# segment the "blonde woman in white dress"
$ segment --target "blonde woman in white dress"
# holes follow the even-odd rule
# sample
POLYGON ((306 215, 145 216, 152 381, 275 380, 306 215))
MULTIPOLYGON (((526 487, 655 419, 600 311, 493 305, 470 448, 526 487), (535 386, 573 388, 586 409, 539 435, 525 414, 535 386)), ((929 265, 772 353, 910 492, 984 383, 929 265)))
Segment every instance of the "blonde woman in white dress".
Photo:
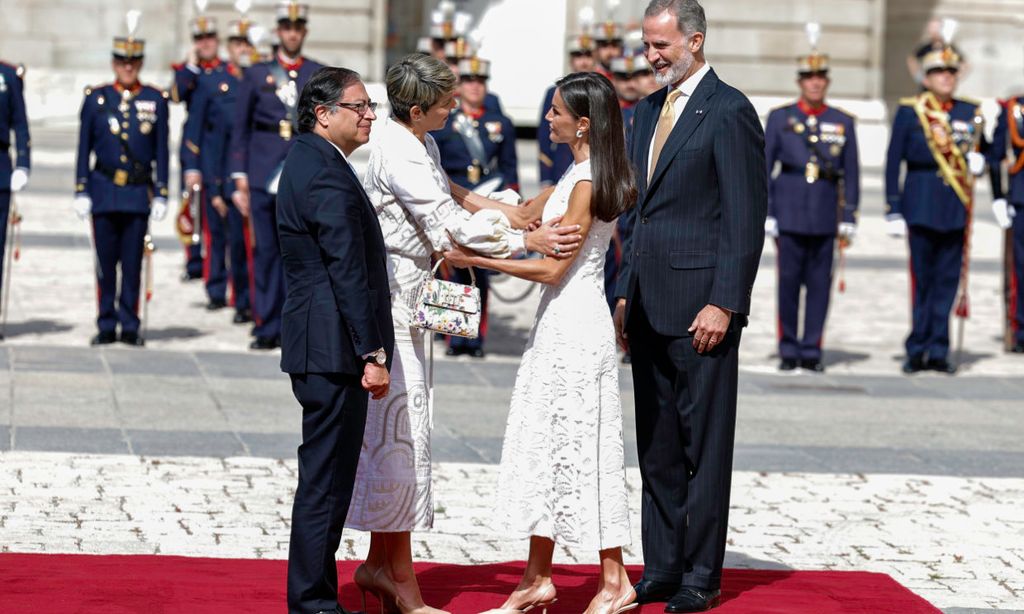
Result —
POLYGON ((472 245, 498 259, 531 251, 570 257, 579 240, 574 226, 547 224, 528 234, 511 228, 525 228, 540 217, 540 206, 511 207, 479 196, 466 203, 466 191, 451 185, 441 166, 438 150, 429 132, 443 127, 454 105, 455 76, 440 59, 416 54, 399 61, 388 70, 386 81, 392 117, 386 120, 372 149, 363 184, 380 221, 388 252, 387 264, 396 341, 389 394, 382 400, 370 400, 363 443, 346 527, 372 532, 366 562, 357 569, 354 580, 364 595, 368 592, 377 595, 383 609, 416 614, 435 614, 441 612, 424 604, 412 567, 411 532, 432 528, 434 509, 431 484, 430 435, 432 420, 426 381, 425 347, 430 335, 411 325, 413 305, 420 286, 431 274, 431 254, 451 248, 450 234, 461 240, 474 239, 472 245))
POLYGON ((616 218, 635 203, 635 187, 625 150, 622 120, 615 93, 607 79, 595 73, 573 73, 558 82, 549 116, 552 141, 571 145, 575 161, 552 191, 544 194, 543 219, 564 215, 564 221, 582 226, 583 245, 572 260, 497 261, 460 246, 445 254, 450 264, 461 267, 479 266, 545 284, 534 325, 516 379, 503 447, 495 513, 499 531, 529 537, 529 558, 519 586, 494 613, 517 614, 552 604, 558 593, 552 582, 552 558, 555 544, 597 551, 601 564, 599 588, 586 610, 587 614, 614 614, 637 607, 636 596, 622 563, 621 546, 631 543, 623 451, 622 420, 614 330, 604 293, 603 266, 616 218))

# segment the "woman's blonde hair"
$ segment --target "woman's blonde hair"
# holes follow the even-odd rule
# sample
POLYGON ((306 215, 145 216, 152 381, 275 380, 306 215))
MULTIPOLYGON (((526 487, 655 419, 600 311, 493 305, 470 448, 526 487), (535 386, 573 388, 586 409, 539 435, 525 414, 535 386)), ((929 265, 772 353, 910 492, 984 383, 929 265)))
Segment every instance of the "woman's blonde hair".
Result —
POLYGON ((421 54, 413 54, 407 56, 389 68, 386 75, 386 87, 392 114, 395 118, 405 123, 409 123, 411 110, 415 106, 419 106, 424 113, 455 89, 456 78, 448 66, 442 61, 434 57, 421 54))

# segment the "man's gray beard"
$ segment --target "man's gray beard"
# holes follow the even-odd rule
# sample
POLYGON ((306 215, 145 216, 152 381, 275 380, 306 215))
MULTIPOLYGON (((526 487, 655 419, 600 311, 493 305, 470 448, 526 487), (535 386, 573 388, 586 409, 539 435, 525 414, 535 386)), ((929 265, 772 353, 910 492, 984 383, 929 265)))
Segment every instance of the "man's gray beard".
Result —
POLYGON ((668 71, 664 73, 655 73, 655 80, 659 86, 669 86, 681 80, 693 65, 695 61, 695 57, 687 53, 684 57, 670 67, 668 71))

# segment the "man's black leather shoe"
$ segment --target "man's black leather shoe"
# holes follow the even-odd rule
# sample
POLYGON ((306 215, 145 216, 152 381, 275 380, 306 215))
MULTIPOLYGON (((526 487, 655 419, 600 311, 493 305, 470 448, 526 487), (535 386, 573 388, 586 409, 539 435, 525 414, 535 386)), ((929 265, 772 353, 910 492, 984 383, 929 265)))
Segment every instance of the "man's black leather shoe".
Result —
POLYGON ((101 345, 112 344, 117 340, 116 335, 113 331, 109 332, 100 332, 90 340, 90 345, 94 346, 101 345))
POLYGON ((720 590, 713 591, 691 587, 681 587, 666 605, 665 612, 674 613, 679 613, 700 612, 708 610, 717 606, 720 600, 720 590))
POLYGON ((931 370, 952 375, 956 373, 957 367, 949 362, 945 359, 930 359, 927 364, 927 368, 931 370))
POLYGON ((219 310, 226 307, 227 305, 226 301, 219 299, 211 299, 206 306, 207 311, 214 311, 219 310))
POLYGON ((926 368, 925 362, 921 356, 909 356, 901 367, 904 374, 911 374, 919 372, 926 368))
POLYGON ((244 324, 252 322, 251 312, 246 310, 244 311, 236 312, 232 320, 234 324, 244 324))
POLYGON ((818 373, 824 372, 825 368, 823 364, 820 360, 802 360, 800 363, 801 368, 810 371, 818 373))
POLYGON ((642 604, 657 602, 665 602, 672 598, 679 589, 678 583, 668 582, 660 582, 646 579, 642 579, 633 586, 637 596, 636 602, 642 604))
POLYGON ((791 371, 796 369, 798 365, 797 359, 783 358, 778 367, 780 371, 791 371))
POLYGON ((259 350, 271 350, 279 347, 280 343, 278 338, 261 337, 257 336, 254 341, 250 345, 250 349, 259 350))
POLYGON ((120 337, 121 342, 127 345, 141 347, 145 345, 144 339, 136 332, 123 332, 120 337))

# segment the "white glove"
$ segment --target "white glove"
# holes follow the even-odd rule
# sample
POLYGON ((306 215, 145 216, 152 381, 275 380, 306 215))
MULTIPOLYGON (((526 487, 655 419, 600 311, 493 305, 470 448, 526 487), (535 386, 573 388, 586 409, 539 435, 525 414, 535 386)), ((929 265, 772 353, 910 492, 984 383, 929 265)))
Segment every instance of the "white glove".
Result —
POLYGON ((897 238, 902 238, 906 236, 907 232, 907 225, 902 215, 898 214, 892 214, 886 217, 886 232, 890 237, 897 238))
POLYGON ((165 218, 168 211, 168 207, 166 198, 160 197, 155 197, 151 203, 151 209, 150 218, 155 221, 161 221, 165 218))
POLYGON ((980 176, 984 171, 986 163, 986 159, 982 153, 972 151, 967 153, 967 160, 970 173, 976 176, 980 176))
POLYGON ((508 189, 498 192, 493 192, 488 195, 488 199, 497 201, 508 205, 517 206, 522 203, 522 198, 520 194, 514 190, 510 189, 508 189))
POLYGON ((856 227, 855 223, 843 222, 839 224, 838 230, 838 234, 841 239, 848 241, 852 241, 856 234, 856 227))
POLYGON ((15 192, 19 192, 27 186, 29 179, 28 171, 23 168, 17 168, 11 173, 10 180, 10 191, 15 192))
POLYGON ((1004 199, 998 199, 992 202, 992 209, 999 227, 1003 229, 1007 229, 1011 227, 1016 213, 1015 207, 1011 205, 1004 199))
POLYGON ((84 220, 90 215, 92 204, 91 198, 87 195, 83 193, 75 196, 72 205, 74 211, 80 220, 84 220))
POLYGON ((776 218, 770 216, 766 218, 764 225, 764 230, 767 237, 773 238, 777 238, 779 235, 778 223, 776 218))

